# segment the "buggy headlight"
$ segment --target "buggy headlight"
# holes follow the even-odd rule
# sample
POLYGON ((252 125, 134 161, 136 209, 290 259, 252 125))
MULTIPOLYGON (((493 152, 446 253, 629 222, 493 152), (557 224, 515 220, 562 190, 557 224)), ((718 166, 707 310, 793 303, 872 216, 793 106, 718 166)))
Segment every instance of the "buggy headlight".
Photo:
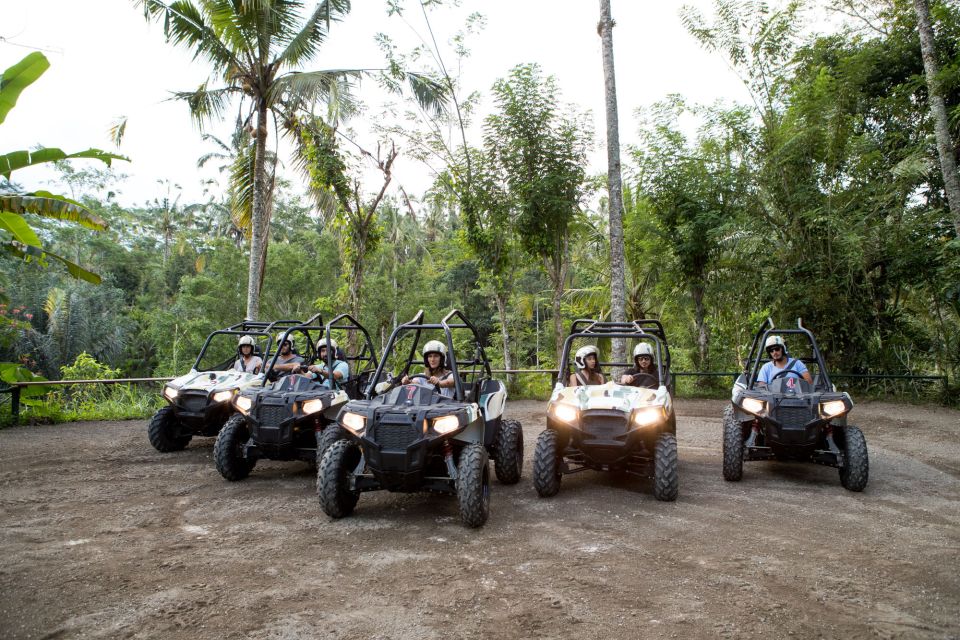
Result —
POLYGON ((324 404, 323 400, 318 398, 314 398, 303 402, 302 407, 302 412, 307 415, 309 415, 320 411, 324 408, 324 404))
POLYGON ((341 417, 340 422, 347 428, 359 436, 365 429, 366 418, 358 413, 348 412, 341 417))
POLYGON ((745 398, 742 402, 742 406, 745 411, 755 414, 758 414, 764 411, 766 403, 764 401, 752 398, 745 398))
POLYGON ((579 412, 577 408, 571 405, 564 403, 559 403, 554 405, 553 410, 554 417, 565 422, 575 422, 578 418, 579 412))
POLYGON ((822 403, 820 406, 822 414, 826 417, 834 417, 843 413, 846 411, 846 406, 842 400, 835 400, 822 403))
POLYGON ((231 399, 236 389, 230 389, 226 390, 219 391, 213 394, 212 398, 213 402, 219 403, 227 401, 231 399))
POLYGON ((248 397, 244 396, 240 396, 235 399, 234 403, 236 407, 240 411, 245 414, 248 413, 252 406, 252 399, 248 397))
POLYGON ((638 426, 642 427, 651 426, 661 421, 664 415, 662 407, 647 407, 635 410, 633 417, 633 422, 638 426))
POLYGON ((458 429, 460 425, 457 416, 453 415, 449 415, 434 419, 432 422, 433 429, 438 433, 442 435, 452 432, 458 429))
POLYGON ((179 390, 175 388, 168 385, 164 387, 163 391, 163 395, 169 400, 173 400, 179 395, 179 390))

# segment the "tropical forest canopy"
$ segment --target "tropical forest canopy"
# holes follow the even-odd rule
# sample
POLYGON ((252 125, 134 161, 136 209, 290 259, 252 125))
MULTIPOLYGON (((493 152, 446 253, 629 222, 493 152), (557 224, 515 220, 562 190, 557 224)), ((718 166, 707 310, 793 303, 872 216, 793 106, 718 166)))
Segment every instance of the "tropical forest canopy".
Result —
MULTIPOLYGON (((353 312, 381 345, 392 329, 422 308, 430 320, 458 307, 478 326, 496 363, 514 368, 555 367, 559 339, 575 317, 605 317, 610 311, 610 257, 605 177, 588 173, 585 154, 603 138, 589 129, 574 96, 560 94, 555 80, 524 60, 487 91, 495 109, 473 128, 463 126, 477 97, 459 95, 460 80, 439 67, 426 74, 408 72, 404 56, 394 51, 378 81, 411 105, 409 122, 377 128, 378 146, 360 151, 348 138, 352 102, 362 99, 355 84, 367 71, 314 72, 324 33, 349 17, 349 2, 331 2, 298 23, 239 16, 232 36, 205 17, 222 42, 209 42, 162 2, 135 2, 175 46, 189 48, 212 71, 209 86, 179 95, 198 121, 231 117, 225 101, 245 104, 231 140, 209 137, 210 155, 182 162, 220 163, 230 185, 201 202, 184 202, 176 186, 157 175, 156 195, 146 206, 120 207, 112 193, 123 182, 122 168, 59 157, 57 190, 105 225, 103 231, 28 209, 18 210, 52 261, 24 250, 8 228, 0 228, 0 239, 21 251, 0 252, 0 359, 55 379, 84 352, 124 376, 177 375, 188 369, 208 332, 242 320, 252 307, 261 319, 353 312), (400 153, 440 163, 436 181, 425 194, 392 189, 391 164, 400 153), (237 74, 234 62, 265 41, 276 64, 268 78, 237 74), (294 158, 272 156, 274 136, 291 141, 294 158), (278 162, 298 167, 298 179, 285 180, 274 171, 278 162), (62 262, 99 276, 99 284, 73 276, 62 262)), ((830 36, 808 36, 797 3, 717 2, 714 14, 680 11, 690 36, 737 71, 752 98, 746 103, 695 104, 676 94, 646 105, 620 105, 644 114, 637 144, 623 150, 626 316, 660 318, 668 329, 676 370, 734 370, 763 318, 789 325, 802 316, 835 371, 960 374, 960 213, 949 208, 938 158, 913 0, 869 3, 869 16, 850 0, 846 27, 830 36)), ((960 151, 960 7, 953 2, 931 1, 939 76, 956 157, 960 151)), ((7 172, 0 179, 0 196, 23 196, 35 190, 7 172)))

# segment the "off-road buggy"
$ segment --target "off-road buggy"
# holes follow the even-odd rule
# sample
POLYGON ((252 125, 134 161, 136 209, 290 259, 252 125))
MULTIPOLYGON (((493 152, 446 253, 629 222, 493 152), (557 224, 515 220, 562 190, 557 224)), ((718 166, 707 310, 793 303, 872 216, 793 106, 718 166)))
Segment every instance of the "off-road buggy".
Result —
MULTIPOLYGON (((547 427, 538 437, 534 455, 533 480, 536 491, 542 497, 554 496, 559 490, 562 476, 591 469, 653 478, 653 493, 658 500, 673 501, 677 498, 679 485, 675 414, 671 392, 670 352, 660 321, 646 319, 629 322, 608 322, 580 319, 574 322, 563 346, 558 377, 547 411, 547 427), (635 382, 642 386, 626 386, 619 384, 619 377, 602 385, 568 386, 572 348, 576 345, 607 343, 612 339, 625 339, 630 353, 636 344, 650 344, 659 377, 642 374, 635 382)), ((601 367, 623 368, 631 365, 623 362, 600 362, 601 367)))
POLYGON ((298 355, 305 361, 297 372, 279 373, 276 369, 279 350, 267 364, 266 378, 261 385, 249 387, 232 399, 237 413, 229 419, 217 438, 214 450, 214 461, 219 472, 226 480, 235 481, 247 478, 259 458, 275 460, 302 460, 313 466, 321 452, 339 436, 335 419, 341 408, 352 398, 362 397, 360 392, 377 363, 370 336, 364 327, 348 314, 340 314, 325 325, 318 315, 301 325, 289 328, 278 338, 278 344, 286 340, 301 345, 298 355), (335 359, 347 362, 351 373, 342 381, 330 383, 330 389, 309 373, 305 367, 317 361, 319 350, 325 346, 327 371, 333 371, 335 359), (355 345, 349 354, 333 344, 334 336, 339 337, 340 343, 355 345))
POLYGON ((364 400, 350 401, 337 419, 348 438, 331 444, 319 464, 317 487, 320 505, 329 516, 339 518, 352 513, 362 492, 384 489, 393 492, 431 491, 457 495, 461 520, 468 527, 482 526, 488 518, 490 488, 488 456, 493 457, 496 475, 503 484, 514 484, 520 480, 523 456, 523 436, 520 422, 502 419, 507 392, 503 383, 492 378, 491 369, 476 328, 456 309, 447 314, 439 324, 424 323, 422 309, 411 321, 397 327, 391 335, 364 400), (410 370, 422 362, 419 348, 425 346, 429 337, 438 337, 446 349, 446 367, 451 371, 455 384, 449 396, 426 381, 424 376, 410 370), (397 377, 383 375, 388 362, 400 369, 397 377), (410 373, 408 384, 401 384, 402 378, 410 373), (470 353, 469 359, 455 355, 470 353))
POLYGON ((168 404, 154 415, 148 426, 148 439, 159 452, 183 450, 195 435, 216 436, 234 411, 230 401, 238 391, 262 382, 264 375, 262 371, 256 374, 233 371, 233 364, 239 356, 237 346, 238 339, 244 336, 251 336, 255 341, 253 353, 267 359, 271 345, 271 332, 278 328, 300 324, 301 320, 280 320, 273 322, 246 321, 210 333, 202 347, 190 372, 171 381, 164 386, 162 394, 168 404))
POLYGON ((847 416, 854 404, 847 393, 837 392, 831 381, 823 358, 813 334, 798 320, 796 329, 777 329, 769 317, 755 335, 748 359, 744 362, 744 371, 735 382, 732 393, 732 404, 724 410, 723 475, 726 481, 739 481, 743 476, 743 461, 772 459, 812 462, 838 468, 842 486, 851 491, 862 491, 867 484, 869 467, 867 446, 861 429, 847 424, 847 416), (801 349, 808 348, 802 358, 812 377, 812 384, 801 378, 793 371, 795 356, 787 352, 788 362, 784 370, 774 375, 768 384, 758 383, 759 372, 765 358, 764 346, 772 335, 786 339, 802 343, 801 349))

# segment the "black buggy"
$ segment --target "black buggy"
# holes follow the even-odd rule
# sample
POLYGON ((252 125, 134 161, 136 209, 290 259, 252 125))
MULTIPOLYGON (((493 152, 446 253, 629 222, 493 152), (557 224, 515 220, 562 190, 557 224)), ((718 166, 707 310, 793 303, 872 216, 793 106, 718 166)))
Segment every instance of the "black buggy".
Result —
POLYGON ((439 324, 424 324, 422 309, 411 321, 396 327, 385 347, 380 364, 364 400, 350 401, 337 419, 348 438, 330 445, 319 464, 317 489, 321 507, 330 517, 339 518, 352 513, 362 492, 385 489, 394 492, 431 491, 457 495, 461 519, 467 527, 483 526, 489 515, 489 480, 488 455, 493 457, 496 475, 503 484, 514 484, 520 480, 523 456, 523 437, 520 422, 502 419, 507 392, 503 383, 492 378, 490 366, 475 327, 456 309, 447 314, 439 324), (427 382, 423 374, 412 374, 407 385, 399 381, 421 362, 418 349, 431 337, 440 337, 441 331, 447 368, 451 370, 455 386, 449 396, 427 382), (383 375, 388 361, 401 369, 397 377, 383 375), (472 354, 468 360, 455 355, 458 351, 472 354))
POLYGON ((213 332, 206 339, 189 373, 174 379, 164 386, 162 394, 168 405, 160 409, 152 418, 148 427, 148 438, 153 447, 162 453, 184 449, 194 436, 216 436, 234 411, 231 401, 238 391, 262 383, 263 371, 256 374, 233 371, 233 366, 239 355, 237 344, 239 339, 248 336, 253 340, 253 354, 266 360, 271 352, 271 331, 300 324, 301 320, 279 320, 274 322, 245 321, 213 332))
POLYGON ((854 404, 848 394, 837 392, 831 381, 820 350, 812 333, 798 320, 796 329, 777 329, 769 317, 755 335, 743 372, 734 384, 731 405, 724 411, 723 474, 725 480, 738 481, 743 477, 743 460, 793 460, 817 463, 838 468, 842 486, 851 491, 862 491, 867 484, 869 467, 867 446, 861 429, 847 424, 847 416, 854 404), (794 357, 787 352, 788 362, 786 368, 774 376, 766 386, 757 381, 768 339, 783 345, 792 337, 808 349, 802 357, 812 376, 812 384, 795 375, 791 375, 794 357))
MULTIPOLYGON (((533 480, 536 491, 542 497, 554 496, 559 490, 562 476, 592 469, 653 478, 653 497, 664 502, 677 499, 679 484, 675 413, 673 407, 669 347, 661 322, 645 319, 628 322, 603 322, 580 318, 574 322, 563 346, 559 374, 547 411, 547 427, 538 437, 534 457, 533 480), (567 386, 573 346, 586 343, 595 346, 617 338, 627 340, 630 352, 642 344, 648 344, 658 366, 658 377, 640 373, 639 386, 623 386, 616 380, 593 386, 567 386)), ((601 367, 625 368, 630 364, 622 362, 600 362, 601 367)))
POLYGON ((370 336, 364 327, 348 314, 340 314, 324 326, 319 314, 305 323, 287 329, 278 339, 278 344, 287 339, 302 345, 298 354, 305 361, 297 373, 280 373, 274 370, 280 351, 275 352, 266 367, 266 377, 261 384, 244 390, 232 399, 238 413, 231 417, 221 431, 214 448, 214 459, 217 469, 226 480, 235 481, 247 478, 259 458, 275 460, 301 460, 313 465, 326 447, 340 436, 335 419, 342 406, 352 398, 358 398, 377 363, 370 336), (326 346, 326 366, 332 371, 335 358, 347 362, 351 373, 345 380, 328 388, 305 372, 306 367, 318 360, 319 349, 326 346), (340 337, 340 344, 357 344, 357 352, 346 354, 334 342, 334 336, 340 337))

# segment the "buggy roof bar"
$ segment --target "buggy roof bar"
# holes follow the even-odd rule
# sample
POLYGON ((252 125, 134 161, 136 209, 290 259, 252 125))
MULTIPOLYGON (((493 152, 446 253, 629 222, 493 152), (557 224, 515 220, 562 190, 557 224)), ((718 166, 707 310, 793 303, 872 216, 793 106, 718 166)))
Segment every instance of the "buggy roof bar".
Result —
MULTIPOLYGON (((649 332, 636 325, 636 321, 632 323, 603 323, 607 324, 617 324, 625 328, 617 330, 610 329, 601 332, 585 330, 569 334, 565 340, 561 354, 560 366, 558 370, 559 377, 569 370, 571 345, 573 340, 579 338, 635 338, 648 339, 656 343, 658 373, 662 384, 666 384, 670 363, 670 354, 665 339, 657 334, 656 330, 649 332)), ((623 363, 606 362, 601 364, 609 366, 622 366, 623 363)))
MULTIPOLYGON (((367 330, 351 315, 347 313, 343 313, 336 316, 325 325, 324 330, 324 345, 330 347, 330 334, 333 329, 352 330, 357 330, 361 332, 365 339, 364 347, 362 352, 355 356, 348 356, 348 359, 357 361, 364 360, 369 360, 375 368, 377 365, 377 358, 373 348, 373 343, 367 330)), ((332 367, 332 359, 333 355, 332 350, 328 348, 328 366, 332 367)))
POLYGON ((801 318, 797 318, 797 329, 777 329, 769 316, 755 336, 744 370, 744 374, 749 376, 746 379, 751 389, 755 385, 760 365, 762 346, 768 335, 802 335, 806 337, 813 350, 813 357, 817 362, 820 376, 827 388, 832 388, 832 383, 816 339, 810 331, 803 326, 801 318))
MULTIPOLYGON (((396 327, 387 341, 379 364, 373 377, 374 382, 368 388, 366 394, 369 399, 375 386, 375 381, 379 379, 387 360, 386 356, 392 348, 400 334, 405 331, 415 331, 415 336, 410 347, 403 373, 407 371, 410 365, 415 361, 416 349, 419 343, 421 330, 444 330, 447 349, 452 356, 448 362, 454 377, 457 399, 461 400, 465 397, 454 348, 451 329, 468 329, 472 332, 476 346, 480 351, 483 361, 486 375, 493 376, 479 340, 479 335, 473 324, 457 309, 452 310, 438 323, 423 323, 424 311, 420 308, 411 320, 396 327), (451 323, 456 318, 459 322, 451 323)), ((469 361, 459 361, 464 364, 476 364, 476 359, 469 361)))

